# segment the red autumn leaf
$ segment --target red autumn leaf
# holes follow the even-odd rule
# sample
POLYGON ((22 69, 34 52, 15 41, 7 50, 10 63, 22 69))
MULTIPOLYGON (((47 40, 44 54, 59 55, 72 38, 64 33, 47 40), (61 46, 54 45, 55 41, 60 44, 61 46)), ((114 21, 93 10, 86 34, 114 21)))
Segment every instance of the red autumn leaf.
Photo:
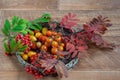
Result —
POLYGON ((92 42, 96 43, 96 45, 99 45, 104 44, 104 41, 100 35, 96 34, 94 34, 91 39, 92 42))
POLYGON ((58 50, 57 55, 68 55, 70 53, 67 51, 59 51, 58 50))
POLYGON ((70 28, 77 24, 77 22, 80 20, 76 19, 75 20, 76 14, 67 13, 69 14, 67 15, 65 15, 62 19, 60 23, 60 26, 71 30, 73 32, 72 28, 70 28))
POLYGON ((79 51, 75 50, 72 55, 72 59, 73 58, 77 57, 75 56, 78 55, 78 52, 79 51))
POLYGON ((66 50, 70 50, 73 46, 74 48, 74 45, 70 43, 67 43, 66 46, 66 50))
POLYGON ((68 24, 64 27, 68 28, 73 26, 77 24, 74 22, 68 22, 68 24))
POLYGON ((82 52, 86 52, 86 47, 84 46, 79 46, 77 47, 78 51, 82 52))
POLYGON ((74 52, 76 48, 74 47, 76 46, 72 45, 71 50, 70 48, 68 52, 70 53, 74 52))
MULTIPOLYGON (((76 17, 76 14, 71 14, 71 17, 76 17)), ((69 17, 70 17, 70 16, 69 15, 69 17)))
POLYGON ((85 31, 87 32, 91 32, 91 28, 90 27, 87 23, 83 25, 85 31))
POLYGON ((50 69, 55 66, 55 65, 57 62, 57 60, 55 59, 44 59, 46 60, 42 59, 38 62, 40 62, 42 67, 45 67, 45 70, 44 71, 48 69, 50 69))
POLYGON ((61 78, 64 76, 64 77, 68 77, 68 72, 66 67, 64 63, 63 62, 59 60, 55 66, 58 76, 61 78))

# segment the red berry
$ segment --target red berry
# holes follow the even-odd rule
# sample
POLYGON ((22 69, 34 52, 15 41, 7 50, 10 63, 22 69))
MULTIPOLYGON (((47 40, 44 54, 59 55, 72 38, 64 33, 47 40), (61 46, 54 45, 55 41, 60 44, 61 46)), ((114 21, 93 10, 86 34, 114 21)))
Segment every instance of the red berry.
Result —
POLYGON ((40 77, 38 75, 34 77, 37 79, 40 77))
POLYGON ((38 73, 36 71, 35 75, 38 76, 38 73))
POLYGON ((12 56, 12 54, 5 52, 4 54, 7 56, 12 56))
POLYGON ((48 74, 51 70, 49 69, 47 70, 48 74))
POLYGON ((39 75, 39 78, 43 78, 43 76, 41 75, 39 75))

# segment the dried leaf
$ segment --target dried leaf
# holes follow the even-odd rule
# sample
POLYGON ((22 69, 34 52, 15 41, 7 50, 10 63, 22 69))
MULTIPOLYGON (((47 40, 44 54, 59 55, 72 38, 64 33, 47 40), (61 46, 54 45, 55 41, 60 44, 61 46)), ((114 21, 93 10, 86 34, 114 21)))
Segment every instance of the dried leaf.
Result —
POLYGON ((66 50, 70 50, 74 45, 70 43, 67 43, 66 46, 66 50))
POLYGON ((56 59, 41 59, 40 62, 41 66, 46 68, 42 71, 45 72, 43 71, 51 69, 56 65, 57 61, 56 59))
POLYGON ((64 77, 68 77, 67 69, 65 65, 62 61, 58 61, 58 62, 55 66, 58 76, 61 78, 64 76, 64 77))
POLYGON ((74 58, 78 55, 78 51, 76 50, 75 50, 72 55, 72 58, 74 58))

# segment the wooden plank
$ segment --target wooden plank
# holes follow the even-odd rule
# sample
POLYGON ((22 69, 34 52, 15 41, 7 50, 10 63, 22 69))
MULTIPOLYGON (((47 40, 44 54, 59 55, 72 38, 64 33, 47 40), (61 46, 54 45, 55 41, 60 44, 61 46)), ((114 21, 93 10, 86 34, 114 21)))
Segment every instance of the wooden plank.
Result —
POLYGON ((19 10, 23 9, 27 9, 28 11, 28 9, 33 10, 38 10, 36 9, 43 10, 52 10, 50 9, 54 10, 58 9, 57 8, 58 3, 57 5, 58 0, 19 0, 21 1, 17 0, 0 0, 0 9, 4 9, 9 10, 9 9, 16 10, 21 9, 19 10))
POLYGON ((72 72, 72 71, 68 73, 70 73, 68 78, 64 78, 60 80, 81 80, 79 79, 84 80, 119 80, 119 78, 120 72, 118 71, 84 71, 72 72))
POLYGON ((119 7, 120 3, 120 0, 87 0, 89 1, 81 0, 60 0, 59 3, 59 10, 103 10, 108 9, 106 10, 110 9, 108 10, 115 9, 113 10, 117 9, 120 9, 120 5, 119 7))
MULTIPOLYGON (((63 78, 60 80, 119 80, 120 76, 118 75, 120 75, 120 71, 69 71, 69 77, 67 78, 63 78)), ((19 73, 15 71, 11 71, 13 72, 0 72, 0 79, 3 80, 34 80, 33 76, 30 75, 23 71, 19 72, 19 73)), ((43 79, 41 80, 59 80, 61 79, 51 77, 47 77, 43 79)))

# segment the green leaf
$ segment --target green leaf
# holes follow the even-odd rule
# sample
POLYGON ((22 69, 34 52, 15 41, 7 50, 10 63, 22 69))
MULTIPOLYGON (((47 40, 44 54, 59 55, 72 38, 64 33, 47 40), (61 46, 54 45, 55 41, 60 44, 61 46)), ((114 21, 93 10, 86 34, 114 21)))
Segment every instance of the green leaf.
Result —
POLYGON ((21 31, 20 33, 24 34, 24 35, 28 33, 26 30, 21 31))
POLYGON ((7 44, 4 42, 4 45, 5 51, 9 53, 10 51, 11 53, 11 51, 7 44))
POLYGON ((8 32, 4 29, 6 28, 2 28, 2 31, 5 36, 8 36, 8 32))
POLYGON ((39 26, 38 25, 40 32, 42 29, 42 25, 40 23, 39 26))
POLYGON ((51 15, 48 13, 44 13, 42 16, 42 18, 51 18, 51 15))
POLYGON ((16 45, 17 47, 17 51, 25 51, 27 47, 27 45, 25 45, 21 44, 21 41, 19 40, 16 45))
POLYGON ((32 26, 32 22, 28 22, 27 24, 28 28, 32 26))
POLYGON ((16 43, 17 44, 14 38, 13 37, 10 41, 10 48, 13 52, 16 47, 16 43))
POLYGON ((18 23, 19 19, 19 17, 17 16, 13 16, 12 19, 12 24, 13 26, 18 23))
POLYGON ((47 13, 45 13, 45 15, 44 13, 40 19, 39 17, 40 22, 49 22, 51 18, 51 15, 47 13))
POLYGON ((15 26, 13 29, 12 27, 12 32, 19 32, 25 29, 26 27, 26 25, 19 25, 15 26))
POLYGON ((34 27, 39 28, 37 29, 42 30, 42 25, 40 24, 36 24, 38 23, 34 24, 34 27))
POLYGON ((25 30, 28 32, 28 33, 33 35, 34 33, 32 30, 28 29, 25 30))
POLYGON ((27 48, 26 44, 25 46, 19 47, 18 46, 18 51, 25 51, 27 48))
POLYGON ((17 46, 21 45, 21 40, 18 40, 17 42, 17 46))
POLYGON ((10 23, 8 19, 7 18, 4 24, 4 32, 8 32, 7 33, 10 31, 10 27, 11 27, 10 23))
POLYGON ((20 39, 17 43, 17 47, 20 48, 25 45, 21 44, 21 40, 20 39))
POLYGON ((45 22, 50 22, 50 19, 46 18, 40 18, 40 20, 39 18, 40 22, 44 23, 45 22))
POLYGON ((35 26, 31 26, 30 29, 37 30, 39 30, 39 28, 35 26))
POLYGON ((20 19, 18 23, 18 25, 25 24, 29 23, 28 22, 28 20, 24 19, 20 19))

